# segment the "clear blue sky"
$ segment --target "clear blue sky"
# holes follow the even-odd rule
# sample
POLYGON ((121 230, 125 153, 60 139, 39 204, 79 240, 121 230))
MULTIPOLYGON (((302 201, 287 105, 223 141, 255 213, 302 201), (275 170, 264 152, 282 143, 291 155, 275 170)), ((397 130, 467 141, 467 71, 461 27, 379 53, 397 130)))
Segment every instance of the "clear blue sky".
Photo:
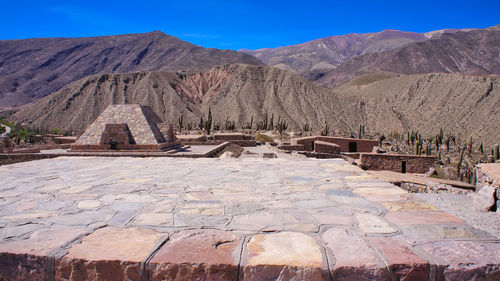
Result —
POLYGON ((253 49, 291 45, 329 36, 342 34, 376 32, 387 29, 421 32, 447 28, 483 28, 500 24, 500 0, 450 1, 429 0, 413 1, 335 1, 313 0, 300 1, 250 0, 177 0, 173 1, 121 0, 84 1, 58 0, 2 0, 0 12, 0 39, 17 39, 39 37, 82 37, 146 32, 158 30, 201 46, 237 50, 242 48, 253 49))

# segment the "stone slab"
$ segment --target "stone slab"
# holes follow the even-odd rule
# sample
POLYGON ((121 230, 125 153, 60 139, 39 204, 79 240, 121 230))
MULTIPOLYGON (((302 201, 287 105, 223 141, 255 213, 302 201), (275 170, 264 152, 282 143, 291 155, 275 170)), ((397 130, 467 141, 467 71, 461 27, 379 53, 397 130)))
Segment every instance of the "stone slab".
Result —
POLYGON ((397 212, 419 211, 436 211, 437 209, 436 207, 427 203, 418 201, 403 201, 399 202, 383 202, 380 204, 390 211, 397 212))
POLYGON ((256 235, 251 238, 247 244, 247 253, 246 258, 247 262, 243 269, 243 280, 327 280, 327 274, 323 269, 323 257, 321 248, 316 240, 306 234, 293 232, 279 232, 281 233, 262 234, 256 235))
POLYGON ((356 214, 355 217, 361 230, 368 234, 393 234, 398 232, 398 230, 388 224, 385 220, 378 216, 371 214, 356 214))
POLYGON ((444 240, 468 240, 489 239, 493 239, 494 237, 486 232, 476 229, 465 224, 448 225, 446 224, 419 224, 415 225, 400 226, 408 243, 423 243, 444 240))
POLYGON ((384 217, 389 221, 397 225, 403 226, 404 225, 427 224, 461 224, 465 222, 445 212, 390 212, 384 217))
POLYGON ((362 188, 357 188, 353 190, 353 192, 369 200, 377 202, 398 201, 404 200, 408 198, 409 194, 405 191, 397 187, 366 187, 362 188))
POLYGON ((238 267, 243 239, 230 231, 208 230, 197 230, 185 231, 174 234, 171 238, 155 255, 151 260, 148 266, 150 275, 148 280, 236 280, 238 275, 238 267))

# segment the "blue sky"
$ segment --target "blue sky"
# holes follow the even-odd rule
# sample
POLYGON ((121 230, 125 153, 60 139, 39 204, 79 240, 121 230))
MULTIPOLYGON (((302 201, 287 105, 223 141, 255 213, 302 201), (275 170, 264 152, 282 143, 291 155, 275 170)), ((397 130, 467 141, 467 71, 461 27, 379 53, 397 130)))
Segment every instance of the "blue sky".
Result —
POLYGON ((447 28, 483 28, 500 24, 500 0, 450 1, 429 0, 413 1, 332 1, 318 0, 296 1, 227 0, 201 1, 195 0, 155 1, 139 0, 132 1, 124 0, 120 1, 108 0, 99 1, 89 0, 84 1, 40 0, 3 0, 0 12, 0 39, 18 39, 38 37, 82 37, 146 32, 158 30, 198 45, 224 49, 254 49, 283 46, 301 43, 328 36, 355 33, 377 32, 386 29, 395 29, 407 31, 422 32, 447 28))

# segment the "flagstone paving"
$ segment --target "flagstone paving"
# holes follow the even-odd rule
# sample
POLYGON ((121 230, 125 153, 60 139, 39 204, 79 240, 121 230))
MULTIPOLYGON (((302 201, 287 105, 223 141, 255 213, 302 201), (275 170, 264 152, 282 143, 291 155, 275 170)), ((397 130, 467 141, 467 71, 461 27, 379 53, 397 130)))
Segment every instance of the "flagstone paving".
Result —
POLYGON ((419 200, 396 186, 377 179, 362 170, 339 159, 322 160, 298 158, 192 159, 105 157, 61 157, 9 165, 0 167, 0 280, 500 280, 500 241, 491 235, 468 225, 463 221, 419 200))

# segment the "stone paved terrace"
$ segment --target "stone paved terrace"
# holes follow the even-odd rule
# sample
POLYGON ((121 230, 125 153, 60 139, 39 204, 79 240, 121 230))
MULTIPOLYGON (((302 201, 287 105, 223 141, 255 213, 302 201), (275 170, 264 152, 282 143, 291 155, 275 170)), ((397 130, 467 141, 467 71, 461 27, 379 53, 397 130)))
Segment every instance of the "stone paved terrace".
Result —
POLYGON ((339 159, 320 160, 312 159, 184 159, 162 158, 59 157, 0 167, 0 280, 500 280, 500 242, 490 235, 467 225, 463 221, 418 200, 397 187, 377 179, 339 159))

